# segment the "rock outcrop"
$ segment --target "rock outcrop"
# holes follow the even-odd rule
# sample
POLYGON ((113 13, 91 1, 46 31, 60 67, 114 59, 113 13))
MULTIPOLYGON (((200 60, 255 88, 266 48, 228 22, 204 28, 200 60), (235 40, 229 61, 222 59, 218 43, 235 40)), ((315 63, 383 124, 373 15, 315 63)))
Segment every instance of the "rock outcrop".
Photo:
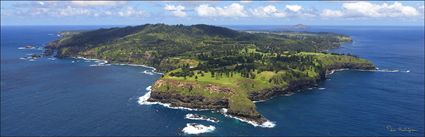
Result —
POLYGON ((153 102, 170 103, 172 107, 183 107, 199 109, 209 109, 216 110, 222 108, 228 108, 229 103, 227 99, 211 99, 201 96, 185 96, 171 92, 163 92, 152 90, 151 96, 148 100, 148 101, 153 102))
MULTIPOLYGON (((372 64, 348 63, 340 63, 328 66, 327 69, 314 79, 302 79, 291 81, 287 84, 289 85, 285 88, 277 87, 272 88, 264 89, 260 91, 251 92, 248 97, 251 101, 255 101, 266 100, 279 95, 285 94, 299 90, 317 86, 318 83, 326 78, 327 74, 328 74, 332 71, 340 69, 368 70, 373 70, 377 68, 372 64)), ((169 91, 164 92, 152 89, 151 97, 147 101, 155 102, 168 103, 175 107, 185 107, 199 109, 205 109, 218 110, 222 108, 229 108, 229 99, 212 99, 201 96, 186 96, 169 91)), ((230 108, 227 114, 241 118, 245 120, 251 121, 255 122, 260 125, 268 120, 255 110, 249 111, 234 111, 230 108)), ((218 89, 221 87, 213 86, 209 85, 208 88, 218 89)), ((161 82, 157 82, 154 84, 164 84, 161 82)))

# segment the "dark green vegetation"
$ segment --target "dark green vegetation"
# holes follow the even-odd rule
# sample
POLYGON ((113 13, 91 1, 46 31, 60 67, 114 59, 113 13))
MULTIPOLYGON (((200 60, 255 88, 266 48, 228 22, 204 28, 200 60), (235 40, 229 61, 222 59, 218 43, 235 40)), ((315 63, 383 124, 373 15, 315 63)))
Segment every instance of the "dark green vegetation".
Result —
POLYGON ((221 27, 202 25, 185 26, 181 25, 148 24, 140 26, 120 28, 102 29, 83 32, 63 32, 61 39, 50 43, 47 47, 46 53, 50 54, 57 50, 57 57, 75 57, 80 56, 107 60, 113 63, 125 63, 142 64, 152 66, 165 73, 152 87, 151 101, 158 101, 178 106, 213 109, 228 108, 228 113, 248 120, 252 120, 258 123, 262 123, 266 120, 256 111, 255 104, 251 101, 267 99, 276 95, 315 85, 331 70, 344 68, 355 69, 375 69, 371 62, 351 55, 340 55, 321 52, 326 50, 338 47, 343 43, 352 41, 350 37, 343 35, 331 33, 281 32, 241 32, 221 27))

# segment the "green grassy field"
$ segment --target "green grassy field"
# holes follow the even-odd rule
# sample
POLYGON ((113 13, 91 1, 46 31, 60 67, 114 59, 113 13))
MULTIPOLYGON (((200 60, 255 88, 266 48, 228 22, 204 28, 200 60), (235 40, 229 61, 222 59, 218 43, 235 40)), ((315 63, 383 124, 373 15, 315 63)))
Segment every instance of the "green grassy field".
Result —
POLYGON ((57 51, 56 57, 75 57, 79 56, 106 60, 112 63, 125 63, 140 64, 154 67, 165 74, 152 86, 152 92, 163 92, 185 96, 200 96, 210 99, 227 99, 229 111, 239 114, 254 116, 258 114, 252 101, 253 96, 260 96, 269 97, 270 90, 283 90, 298 82, 315 82, 331 69, 345 68, 364 69, 374 69, 373 63, 351 55, 321 53, 327 50, 339 47, 342 43, 351 41, 351 37, 340 34, 321 32, 251 32, 238 31, 222 27, 201 24, 188 26, 180 25, 147 24, 143 25, 118 28, 100 29, 91 31, 63 33, 63 37, 46 45, 46 55, 52 54, 57 51))

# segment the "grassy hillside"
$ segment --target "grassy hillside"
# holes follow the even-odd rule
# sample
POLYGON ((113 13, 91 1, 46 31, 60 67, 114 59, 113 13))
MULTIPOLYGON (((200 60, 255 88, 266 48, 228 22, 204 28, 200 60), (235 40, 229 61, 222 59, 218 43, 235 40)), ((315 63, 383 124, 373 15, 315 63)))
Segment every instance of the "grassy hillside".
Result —
POLYGON ((179 57, 192 59, 196 59, 200 56, 220 57, 234 54, 244 50, 245 48, 250 47, 265 53, 280 53, 286 51, 321 51, 337 47, 343 42, 351 41, 349 37, 342 35, 330 33, 300 33, 296 32, 274 33, 252 33, 235 31, 227 28, 205 25, 194 25, 190 26, 176 25, 152 24, 141 25, 141 26, 119 28, 101 29, 92 31, 78 32, 74 32, 64 36, 60 39, 49 44, 46 49, 54 49, 58 51, 58 57, 82 56, 109 60, 113 62, 123 62, 144 64, 156 67, 163 66, 168 66, 158 68, 165 71, 175 69, 172 65, 164 65, 162 61, 172 60, 171 58, 179 57))
POLYGON ((324 77, 327 72, 333 69, 347 68, 354 69, 374 69, 373 64, 366 60, 350 55, 329 54, 322 51, 338 47, 342 43, 351 41, 350 37, 343 35, 331 33, 285 32, 241 32, 221 27, 205 25, 196 25, 188 26, 178 25, 149 24, 140 26, 120 28, 102 29, 91 31, 62 33, 63 37, 49 44, 46 48, 50 51, 56 50, 59 57, 73 57, 80 56, 108 60, 109 62, 142 64, 155 67, 165 73, 152 87, 152 94, 151 101, 167 102, 173 105, 200 108, 228 108, 230 114, 261 123, 265 119, 256 110, 255 104, 251 101, 267 99, 273 96, 308 86, 312 86, 324 77))
MULTIPOLYGON (((259 115, 255 110, 255 105, 250 97, 253 94, 264 94, 259 92, 269 92, 269 90, 278 90, 283 91, 289 87, 289 84, 300 81, 312 81, 313 84, 320 79, 326 71, 337 65, 349 64, 351 66, 341 67, 343 68, 366 69, 374 67, 369 61, 350 56, 319 53, 302 52, 297 54, 287 55, 299 58, 310 58, 312 59, 299 62, 298 67, 293 68, 269 70, 262 70, 262 67, 256 67, 252 70, 248 72, 230 70, 228 71, 208 71, 196 68, 181 68, 170 71, 161 78, 161 84, 156 83, 153 88, 154 91, 161 92, 168 92, 172 94, 178 94, 186 96, 201 96, 216 99, 225 99, 229 100, 229 111, 254 115, 259 115), (248 77, 245 73, 250 73, 248 77)), ((287 63, 279 62, 270 66, 279 67, 279 65, 285 66, 287 63)))

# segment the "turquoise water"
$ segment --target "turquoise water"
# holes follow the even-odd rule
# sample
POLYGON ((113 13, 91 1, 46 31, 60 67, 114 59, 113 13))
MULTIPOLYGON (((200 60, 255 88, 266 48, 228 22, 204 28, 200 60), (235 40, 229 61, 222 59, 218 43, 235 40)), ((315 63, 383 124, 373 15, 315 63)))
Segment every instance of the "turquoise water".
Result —
MULTIPOLYGON (((160 75, 150 75, 142 72, 150 69, 141 67, 112 65, 108 66, 90 66, 98 63, 72 59, 61 59, 51 60, 47 58, 43 58, 33 61, 18 59, 30 53, 40 53, 40 50, 21 50, 17 48, 27 44, 34 44, 39 47, 52 40, 57 39, 56 33, 63 30, 82 29, 94 29, 100 26, 57 26, 29 27, 1 27, 1 135, 118 135, 122 136, 135 135, 185 135, 181 130, 189 123, 197 123, 214 126, 216 130, 199 135, 265 135, 272 136, 297 135, 424 135, 424 27, 328 27, 322 26, 310 27, 307 31, 322 31, 342 33, 353 37, 355 43, 347 44, 331 52, 350 53, 371 60, 380 68, 383 72, 349 71, 336 72, 316 88, 299 92, 291 96, 280 96, 265 102, 257 103, 257 109, 266 117, 277 124, 274 128, 259 128, 234 119, 225 117, 218 113, 206 111, 194 111, 170 109, 159 105, 138 105, 138 98, 146 93, 146 87, 150 86, 160 75), (183 119, 187 113, 201 114, 218 118, 220 123, 183 119), (411 129, 411 132, 397 129, 411 129)), ((275 30, 285 29, 279 26, 237 26, 236 29, 275 30)))

